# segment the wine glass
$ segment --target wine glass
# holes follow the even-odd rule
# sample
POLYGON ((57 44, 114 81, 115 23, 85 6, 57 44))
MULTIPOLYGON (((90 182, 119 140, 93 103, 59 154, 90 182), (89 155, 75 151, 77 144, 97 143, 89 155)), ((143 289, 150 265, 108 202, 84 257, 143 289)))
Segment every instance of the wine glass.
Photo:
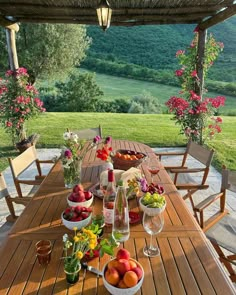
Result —
POLYGON ((144 212, 143 219, 143 226, 145 230, 149 235, 150 233, 150 245, 144 247, 143 251, 146 256, 153 257, 160 255, 160 251, 158 247, 153 245, 153 235, 160 233, 163 228, 164 224, 164 220, 162 212, 155 211, 155 209, 150 207, 151 206, 147 206, 147 210, 144 212))
POLYGON ((160 168, 158 167, 159 166, 152 163, 152 159, 149 159, 147 170, 151 173, 151 181, 153 184, 153 179, 154 175, 158 174, 160 170, 160 168))

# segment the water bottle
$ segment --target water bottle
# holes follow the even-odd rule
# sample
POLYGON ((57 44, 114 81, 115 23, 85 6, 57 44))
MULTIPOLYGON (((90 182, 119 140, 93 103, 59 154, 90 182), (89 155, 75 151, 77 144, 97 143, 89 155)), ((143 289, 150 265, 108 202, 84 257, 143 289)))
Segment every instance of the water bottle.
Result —
POLYGON ((118 183, 118 187, 115 200, 114 207, 113 221, 112 228, 112 235, 116 242, 123 242, 128 240, 130 235, 129 219, 129 215, 128 202, 126 195, 126 190, 124 186, 123 185, 123 181, 119 181, 118 183))

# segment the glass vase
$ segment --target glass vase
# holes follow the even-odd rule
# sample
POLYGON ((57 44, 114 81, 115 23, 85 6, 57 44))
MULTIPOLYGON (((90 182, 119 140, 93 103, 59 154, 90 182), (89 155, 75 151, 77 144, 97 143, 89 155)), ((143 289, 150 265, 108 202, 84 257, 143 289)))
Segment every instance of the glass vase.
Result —
POLYGON ((81 183, 81 179, 82 175, 81 171, 82 169, 82 160, 75 160, 77 161, 73 161, 68 167, 64 167, 64 179, 65 187, 67 188, 71 188, 75 185, 81 183))
POLYGON ((79 278, 79 273, 81 269, 81 265, 79 263, 76 267, 68 265, 65 265, 64 267, 64 271, 66 275, 66 280, 68 284, 73 285, 77 282, 78 282, 79 278))

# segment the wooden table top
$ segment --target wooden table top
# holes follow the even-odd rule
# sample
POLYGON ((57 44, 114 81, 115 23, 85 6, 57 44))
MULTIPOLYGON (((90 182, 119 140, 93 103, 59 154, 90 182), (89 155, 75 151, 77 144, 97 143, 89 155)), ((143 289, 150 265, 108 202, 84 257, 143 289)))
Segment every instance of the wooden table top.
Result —
MULTIPOLYGON (((62 237, 64 233, 71 233, 61 223, 60 215, 67 206, 66 197, 70 190, 64 188, 63 171, 59 161, 53 168, 29 204, 14 225, 5 244, 0 253, 0 294, 108 294, 102 282, 102 278, 97 278, 94 274, 81 270, 79 283, 69 287, 66 283, 63 268, 62 254, 63 250, 62 237), (35 254, 35 242, 41 239, 51 239, 53 246, 51 263, 45 269, 38 265, 35 254)), ((130 251, 132 257, 138 260, 143 266, 145 273, 144 283, 138 294, 236 294, 234 287, 221 266, 210 244, 195 221, 162 165, 158 163, 160 171, 155 180, 164 186, 166 194, 167 206, 164 214, 165 224, 162 232, 155 237, 155 242, 160 246, 161 256, 153 258, 147 258, 142 252, 143 246, 149 243, 150 236, 146 233, 140 223, 131 226, 131 237, 123 246, 130 251)), ((98 179, 100 161, 96 158, 94 149, 85 156, 83 168, 83 181, 89 185, 96 183, 98 179)), ((153 161, 158 162, 152 150, 144 144, 118 140, 113 140, 113 149, 125 148, 143 152, 153 157, 153 161)), ((102 258, 95 258, 89 263, 102 271, 104 263, 111 258, 106 255, 102 258)), ((94 213, 102 213, 102 201, 96 197, 93 204, 94 213)), ((130 210, 139 212, 138 201, 134 199, 129 201, 130 210)), ((141 168, 147 179, 151 180, 146 168, 145 161, 141 168)))

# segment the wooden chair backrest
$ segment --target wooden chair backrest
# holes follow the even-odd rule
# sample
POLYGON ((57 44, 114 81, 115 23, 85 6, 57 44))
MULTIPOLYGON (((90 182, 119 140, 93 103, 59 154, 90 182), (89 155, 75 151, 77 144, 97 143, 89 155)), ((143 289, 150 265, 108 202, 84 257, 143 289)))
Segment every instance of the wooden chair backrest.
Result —
POLYGON ((89 140, 94 138, 95 136, 100 135, 98 136, 102 137, 102 130, 100 124, 98 127, 94 128, 85 129, 74 131, 72 132, 78 135, 79 139, 85 139, 89 140))
POLYGON ((214 154, 214 150, 210 150, 192 141, 189 141, 189 142, 186 149, 186 153, 190 155, 197 160, 207 167, 210 167, 212 159, 214 154))
POLYGON ((222 171, 222 181, 221 190, 229 190, 233 192, 236 192, 236 171, 232 171, 223 168, 222 171))
POLYGON ((14 159, 8 158, 13 177, 14 178, 16 178, 24 171, 33 163, 37 160, 37 153, 35 147, 36 146, 31 146, 21 154, 15 158, 14 159))
POLYGON ((10 196, 9 195, 9 194, 5 180, 5 179, 2 173, 0 173, 0 199, 4 197, 10 196))

